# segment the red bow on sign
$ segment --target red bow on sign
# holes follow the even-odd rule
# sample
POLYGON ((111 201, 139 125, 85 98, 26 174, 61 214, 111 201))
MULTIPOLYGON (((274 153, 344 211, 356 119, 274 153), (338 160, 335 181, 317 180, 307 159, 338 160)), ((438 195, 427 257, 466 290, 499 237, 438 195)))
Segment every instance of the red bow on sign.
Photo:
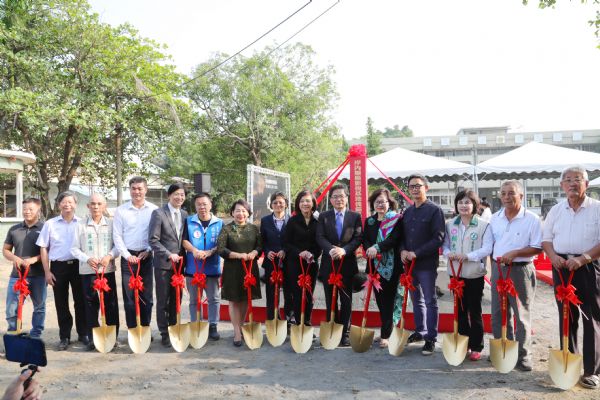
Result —
POLYGON ((503 295, 507 294, 516 297, 516 289, 515 289, 513 280, 511 278, 508 278, 504 279, 498 279, 497 282, 497 292, 501 295, 503 295))
POLYGON ((357 144, 359 145, 355 145, 351 146, 348 152, 348 157, 353 157, 366 156, 367 154, 365 145, 357 144))
POLYGON ((331 272, 328 279, 328 284, 331 285, 337 286, 338 288, 342 288, 344 287, 342 279, 342 274, 340 273, 331 272))
POLYGON ((576 295, 575 293, 576 289, 573 285, 569 284, 566 286, 557 286, 556 291, 556 299, 561 302, 565 302, 570 303, 577 306, 582 303, 576 295))
POLYGON ((381 290, 380 275, 376 272, 371 274, 371 273, 367 275, 367 280, 364 282, 362 286, 368 289, 369 286, 373 286, 377 291, 381 290))
POLYGON ((270 281, 273 285, 277 284, 278 285, 282 285, 283 283, 283 273, 281 269, 277 269, 279 270, 273 270, 270 276, 270 281))
POLYGON ((403 273, 400 277, 400 284, 410 291, 412 291, 416 290, 415 286, 413 284, 413 280, 412 275, 411 275, 407 273, 403 273))
POLYGON ((244 276, 244 278, 243 285, 245 289, 247 289, 256 285, 256 279, 252 273, 249 273, 244 276))
POLYGON ((141 276, 137 275, 139 276, 131 276, 129 280, 129 287, 131 290, 135 290, 142 291, 144 290, 143 282, 141 276))
POLYGON ((111 290, 108 284, 107 278, 96 278, 93 283, 93 289, 96 291, 102 291, 107 292, 111 290))
POLYGON ((171 286, 173 286, 175 288, 183 289, 185 286, 185 278, 183 274, 173 274, 171 278, 171 286))
POLYGON ((197 286, 201 289, 205 289, 206 287, 206 275, 207 274, 195 272, 193 276, 191 283, 193 286, 197 286))
POLYGON ((451 276, 450 281, 448 288, 449 290, 454 291, 458 299, 462 299, 464 291, 465 283, 464 281, 459 279, 460 278, 452 277, 451 276))
POLYGON ((25 297, 29 295, 30 291, 28 287, 28 282, 27 282, 25 277, 20 277, 15 283, 13 287, 14 291, 19 293, 19 295, 25 297))

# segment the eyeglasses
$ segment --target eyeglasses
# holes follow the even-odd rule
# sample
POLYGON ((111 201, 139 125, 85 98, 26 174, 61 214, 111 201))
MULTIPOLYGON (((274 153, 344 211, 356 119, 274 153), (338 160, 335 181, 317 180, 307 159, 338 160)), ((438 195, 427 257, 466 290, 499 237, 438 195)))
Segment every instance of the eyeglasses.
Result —
POLYGON ((474 204, 470 201, 460 201, 456 203, 458 204, 456 205, 465 206, 473 205, 474 204))
POLYGON ((377 205, 384 205, 388 203, 388 201, 387 200, 384 200, 380 201, 375 201, 374 204, 377 205))
POLYGON ((410 190, 419 190, 425 185, 418 184, 414 184, 416 185, 409 185, 408 188, 410 190))
POLYGON ((334 195, 330 197, 335 200, 342 199, 346 198, 346 195, 334 195))

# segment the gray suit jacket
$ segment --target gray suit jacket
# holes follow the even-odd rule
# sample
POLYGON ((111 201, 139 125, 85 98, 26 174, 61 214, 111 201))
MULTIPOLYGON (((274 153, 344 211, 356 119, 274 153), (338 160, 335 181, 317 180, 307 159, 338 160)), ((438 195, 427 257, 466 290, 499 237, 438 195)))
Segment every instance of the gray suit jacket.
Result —
POLYGON ((180 212, 182 223, 179 237, 177 234, 175 226, 169 209, 167 203, 164 206, 153 211, 151 216, 148 237, 149 243, 153 251, 153 262, 154 268, 167 269, 172 269, 172 265, 169 256, 174 253, 185 257, 185 252, 182 245, 182 238, 185 237, 187 212, 182 209, 180 212))

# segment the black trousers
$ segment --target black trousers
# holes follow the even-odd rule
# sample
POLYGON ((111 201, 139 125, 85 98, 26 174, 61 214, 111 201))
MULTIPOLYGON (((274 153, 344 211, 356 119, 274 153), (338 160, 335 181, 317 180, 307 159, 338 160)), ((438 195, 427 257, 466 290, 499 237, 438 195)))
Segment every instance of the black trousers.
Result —
MULTIPOLYGON (((274 298, 275 286, 270 280, 273 267, 270 260, 266 258, 263 262, 266 299, 266 305, 267 319, 272 320, 274 317, 274 298)), ((282 287, 280 287, 283 291, 284 306, 283 304, 285 319, 289 320, 291 317, 293 309, 293 299, 291 291, 293 286, 287 281, 288 269, 284 263, 282 268, 284 279, 282 287)), ((279 307, 281 307, 281 295, 279 299, 279 307)))
MULTIPOLYGON (((343 325, 343 336, 347 338, 351 323, 352 301, 352 287, 353 275, 342 275, 342 280, 344 288, 337 290, 336 298, 336 304, 334 305, 335 317, 335 322, 343 325), (338 301, 340 306, 338 307, 338 301)), ((333 286, 328 284, 327 283, 328 276, 324 280, 324 290, 326 299, 327 317, 327 321, 329 321, 332 308, 332 296, 333 286)))
MULTIPOLYGON (((150 326, 153 303, 153 277, 152 256, 149 256, 140 263, 140 273, 143 282, 144 290, 139 292, 140 320, 142 326, 150 326)), ((122 291, 127 327, 132 328, 137 326, 135 308, 134 291, 129 288, 129 280, 131 276, 130 270, 127 264, 127 259, 121 257, 122 291)), ((137 268, 137 264, 131 266, 135 275, 137 268)), ((139 254, 139 252, 130 250, 131 254, 135 255, 139 254)))
MULTIPOLYGON (((156 313, 157 323, 161 336, 165 336, 168 335, 168 326, 177 324, 176 311, 176 290, 171 284, 171 278, 173 275, 173 269, 165 270, 167 269, 154 268, 154 275, 156 287, 156 298, 157 302, 156 307, 156 313)), ((180 295, 180 305, 183 294, 183 289, 180 295)))
POLYGON ((394 272, 388 281, 382 277, 380 278, 381 290, 377 290, 373 288, 377 305, 380 312, 381 326, 381 330, 380 335, 382 339, 387 339, 390 337, 393 327, 393 314, 397 289, 399 282, 399 270, 394 272))
MULTIPOLYGON (((85 301, 85 308, 87 335, 91 337, 93 328, 99 326, 99 316, 100 304, 98 292, 93 289, 94 282, 96 278, 96 274, 81 275, 83 293, 85 301)), ((116 326, 117 336, 119 329, 119 318, 118 299, 116 286, 115 273, 105 273, 104 277, 106 278, 110 289, 108 292, 104 292, 104 306, 105 310, 106 324, 116 326)))
MULTIPOLYGON (((287 288, 291 295, 291 306, 295 321, 298 326, 301 321, 302 295, 302 289, 298 284, 299 277, 302 273, 299 263, 295 262, 291 262, 286 266, 286 270, 284 276, 287 288)), ((314 302, 310 292, 306 291, 305 296, 305 316, 304 320, 306 325, 312 325, 311 319, 314 302)), ((312 263, 304 267, 308 269, 307 271, 311 278, 312 285, 311 290, 314 294, 318 270, 318 264, 312 263)))
POLYGON ((476 352, 482 352, 484 345, 484 330, 482 316, 482 301, 484 285, 484 277, 469 279, 462 279, 465 283, 463 293, 463 297, 458 304, 458 328, 459 334, 469 337, 468 345, 470 350, 476 352))
MULTIPOLYGON (((582 318, 583 332, 583 351, 581 352, 578 343, 578 332, 580 313, 579 308, 572 305, 570 307, 569 330, 569 351, 578 353, 583 355, 584 371, 585 375, 600 374, 600 265, 596 262, 587 264, 576 270, 571 284, 576 288, 576 294, 582 303, 580 306, 582 311, 586 316, 582 318)), ((560 344, 562 349, 562 303, 557 300, 557 304, 559 315, 559 322, 560 344)), ((553 269, 553 278, 555 289, 561 282, 557 270, 553 269)), ((561 272, 565 285, 568 281, 570 271, 561 268, 561 272)))
POLYGON ((69 308, 69 285, 73 294, 76 330, 79 336, 83 336, 87 335, 84 300, 80 275, 79 274, 79 260, 70 260, 68 261, 51 261, 50 268, 56 279, 53 288, 56 309, 59 328, 59 333, 60 339, 70 339, 73 322, 73 318, 69 308))

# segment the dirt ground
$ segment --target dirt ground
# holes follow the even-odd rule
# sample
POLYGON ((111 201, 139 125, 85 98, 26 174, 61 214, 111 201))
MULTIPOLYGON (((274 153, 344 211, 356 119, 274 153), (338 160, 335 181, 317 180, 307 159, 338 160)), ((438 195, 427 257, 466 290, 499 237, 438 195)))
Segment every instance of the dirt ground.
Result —
MULTIPOLYGON (((340 348, 330 352, 319 347, 318 339, 306 355, 295 354, 288 341, 278 348, 271 347, 265 339, 262 349, 254 351, 232 346, 233 327, 226 321, 219 325, 222 339, 216 342, 210 341, 200 350, 189 349, 181 354, 161 346, 153 315, 154 341, 146 354, 136 356, 129 351, 123 311, 121 315, 120 347, 109 354, 85 351, 80 343, 75 343, 65 353, 54 350, 59 339, 52 289, 48 293, 46 327, 43 337, 47 344, 48 365, 37 377, 44 389, 44 397, 50 399, 114 399, 118 398, 143 399, 242 398, 297 398, 304 399, 327 398, 333 395, 339 398, 366 399, 406 398, 433 399, 473 398, 502 399, 600 399, 600 393, 578 387, 566 392, 554 388, 547 372, 548 349, 558 346, 558 318, 551 287, 539 281, 533 315, 534 341, 534 371, 529 373, 514 371, 505 375, 497 373, 487 360, 488 338, 482 360, 477 362, 465 361, 460 367, 451 367, 445 361, 441 351, 441 336, 434 356, 426 357, 420 354, 421 345, 410 345, 399 358, 374 345, 367 353, 357 354, 349 348, 340 348)), ((0 285, 0 332, 5 333, 7 326, 4 318, 7 283, 10 267, 2 260, 0 267, 2 278, 0 285)), ((3 388, 21 370, 17 364, 8 362, 2 357, 0 364, 0 381, 3 388)), ((31 303, 26 303, 24 311, 24 329, 29 328, 31 319, 31 303)), ((450 312, 450 295, 440 298, 442 312, 450 312)), ((356 296, 359 305, 362 296, 356 296)), ((485 295, 489 299, 489 287, 485 295)))

